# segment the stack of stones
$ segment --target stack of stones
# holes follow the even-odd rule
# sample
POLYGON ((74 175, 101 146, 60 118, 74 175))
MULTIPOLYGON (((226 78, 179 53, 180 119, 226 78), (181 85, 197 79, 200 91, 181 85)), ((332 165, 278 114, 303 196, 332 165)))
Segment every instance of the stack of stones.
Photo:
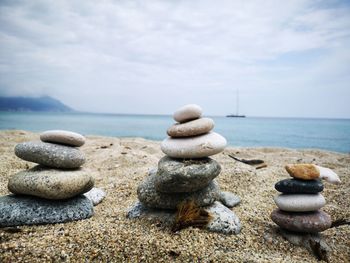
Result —
POLYGON ((271 215, 271 219, 282 228, 290 231, 304 233, 316 233, 321 232, 329 228, 332 222, 330 215, 320 209, 324 206, 326 202, 325 199, 321 193, 324 187, 320 179, 322 178, 331 183, 340 183, 339 177, 334 172, 329 169, 312 164, 298 164, 294 165, 287 165, 286 170, 293 179, 287 179, 276 182, 275 189, 282 193, 274 197, 274 200, 279 209, 274 210, 271 215))
POLYGON ((156 213, 162 214, 160 210, 168 209, 168 218, 175 214, 175 211, 180 204, 188 201, 193 201, 198 207, 205 207, 208 212, 215 216, 212 222, 208 224, 207 228, 212 231, 230 233, 239 233, 241 228, 239 220, 232 211, 217 201, 221 199, 226 206, 231 207, 240 202, 239 198, 228 192, 221 192, 217 183, 214 179, 220 174, 221 170, 220 163, 208 157, 224 150, 226 143, 225 138, 218 134, 211 131, 214 127, 214 121, 209 118, 201 118, 202 110, 198 105, 191 104, 183 107, 176 111, 173 116, 177 123, 170 127, 167 131, 169 137, 162 142, 161 149, 166 155, 159 161, 157 169, 152 170, 144 182, 140 184, 137 190, 137 194, 140 202, 129 211, 128 217, 133 218, 156 213))
POLYGON ((92 216, 93 212, 93 206, 91 201, 81 194, 85 193, 91 189, 94 184, 94 180, 90 173, 80 166, 85 163, 85 156, 77 147, 82 146, 85 142, 85 138, 81 135, 73 132, 56 130, 43 132, 40 137, 41 141, 31 141, 18 144, 15 148, 15 154, 20 158, 26 161, 37 163, 38 165, 30 169, 22 171, 10 177, 8 183, 8 188, 14 195, 5 196, 0 198, 0 226, 8 226, 28 224, 34 224, 57 223, 87 218, 92 216))

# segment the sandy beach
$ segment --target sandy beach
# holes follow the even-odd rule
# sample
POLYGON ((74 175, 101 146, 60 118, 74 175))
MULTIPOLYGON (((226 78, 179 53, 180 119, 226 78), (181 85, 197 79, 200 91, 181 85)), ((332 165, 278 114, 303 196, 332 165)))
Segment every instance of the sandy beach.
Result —
MULTIPOLYGON (((276 232, 278 227, 270 220, 270 214, 275 207, 273 197, 277 192, 274 188, 275 182, 289 177, 283 166, 289 163, 313 163, 333 169, 340 177, 342 184, 337 186, 326 183, 323 194, 328 202, 323 210, 330 214, 333 219, 350 218, 350 154, 343 154, 318 150, 296 150, 281 148, 249 148, 229 147, 223 152, 212 157, 222 165, 222 171, 217 180, 223 190, 230 191, 240 196, 242 200, 240 205, 232 209, 242 221, 242 232, 238 235, 223 235, 189 227, 175 234, 158 224, 143 220, 130 220, 126 218, 126 211, 137 199, 136 190, 138 185, 147 175, 149 169, 156 167, 159 159, 164 155, 160 149, 160 142, 152 141, 139 138, 123 138, 87 136, 87 142, 81 149, 86 154, 87 162, 83 165, 90 170, 95 179, 95 186, 104 189, 108 196, 96 207, 94 216, 90 219, 62 224, 34 226, 23 226, 15 231, 0 228, 0 262, 177 262, 319 262, 304 248, 292 245, 276 232), (257 170, 253 167, 233 160, 228 154, 247 159, 262 159, 267 163, 267 168, 257 170)), ((39 134, 23 131, 0 131, 0 195, 10 194, 7 188, 8 177, 17 172, 32 167, 36 164, 23 161, 14 155, 14 146, 18 143, 30 140, 39 140, 39 134)), ((350 262, 350 226, 341 226, 324 231, 324 239, 330 247, 329 262, 350 262)))

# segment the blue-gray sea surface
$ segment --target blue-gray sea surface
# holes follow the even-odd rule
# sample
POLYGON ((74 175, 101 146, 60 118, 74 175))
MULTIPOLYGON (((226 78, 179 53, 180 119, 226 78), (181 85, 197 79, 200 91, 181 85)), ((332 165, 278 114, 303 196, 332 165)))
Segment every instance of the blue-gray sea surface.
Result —
MULTIPOLYGON (((254 117, 240 118, 212 117, 215 122, 215 131, 223 135, 227 139, 229 146, 266 147, 309 148, 315 148, 347 153, 350 152, 350 119, 316 119, 282 118, 252 118, 254 117)), ((53 113, 31 112, 0 112, 0 130, 14 129, 27 130, 37 132, 53 129, 61 129, 74 131, 86 135, 94 135, 124 137, 141 137, 154 140, 161 140, 165 138, 167 128, 174 122, 171 116, 143 115, 96 114, 88 113, 53 113)))

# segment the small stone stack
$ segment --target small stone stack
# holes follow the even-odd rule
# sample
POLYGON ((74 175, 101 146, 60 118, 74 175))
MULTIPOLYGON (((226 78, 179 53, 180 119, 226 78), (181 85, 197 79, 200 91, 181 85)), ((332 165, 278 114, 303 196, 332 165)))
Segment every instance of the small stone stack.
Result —
POLYGON ((226 139, 217 133, 211 131, 214 127, 214 121, 209 118, 201 118, 202 110, 199 106, 190 104, 178 109, 174 114, 174 120, 178 122, 170 127, 167 131, 169 137, 162 142, 161 149, 166 155, 173 158, 188 159, 192 159, 205 158, 223 151, 226 145, 226 139))
POLYGON ((85 156, 77 147, 82 146, 85 142, 85 138, 81 135, 73 132, 56 130, 54 131, 46 131, 40 135, 41 141, 33 141, 21 143, 15 146, 15 152, 16 156, 24 160, 37 163, 38 165, 30 169, 22 171, 14 175, 9 178, 8 187, 9 191, 16 195, 11 195, 0 198, 0 226, 7 226, 27 224, 34 224, 57 223, 87 218, 92 216, 93 212, 93 206, 91 201, 81 194, 88 192, 94 186, 94 178, 84 169, 79 167, 85 163, 85 156))
POLYGON ((217 183, 214 179, 221 173, 221 167, 219 163, 208 157, 224 150, 226 143, 225 138, 218 134, 211 131, 214 127, 214 121, 209 118, 201 118, 202 110, 198 105, 191 104, 183 107, 176 111, 173 117, 177 123, 170 127, 167 131, 169 137, 162 142, 161 149, 166 155, 158 162, 158 169, 152 170, 144 182, 139 185, 137 192, 140 203, 129 211, 128 217, 139 217, 145 214, 154 212, 154 209, 161 209, 176 210, 180 204, 189 201, 193 201, 197 206, 206 208, 208 212, 214 215, 213 221, 207 225, 207 229, 218 232, 231 233, 239 233, 241 227, 238 219, 232 211, 217 201, 222 200, 225 205, 231 207, 240 202, 239 198, 228 192, 221 192, 217 183), (225 223, 227 228, 222 227, 225 223))
POLYGON ((274 200, 279 209, 274 210, 271 215, 271 219, 282 228, 290 231, 304 233, 316 233, 321 232, 329 228, 332 222, 330 215, 321 210, 320 210, 326 203, 325 199, 321 193, 324 187, 320 179, 322 178, 331 183, 340 183, 339 177, 334 172, 329 169, 312 164, 298 164, 294 165, 287 165, 286 170, 293 179, 286 179, 276 182, 275 189, 283 194, 275 196, 274 200))

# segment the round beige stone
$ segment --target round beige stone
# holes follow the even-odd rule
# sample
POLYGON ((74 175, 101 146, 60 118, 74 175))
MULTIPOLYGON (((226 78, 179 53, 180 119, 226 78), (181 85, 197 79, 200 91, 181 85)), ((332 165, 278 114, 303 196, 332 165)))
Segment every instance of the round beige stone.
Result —
POLYGON ((224 150, 227 143, 225 138, 217 133, 213 132, 210 132, 206 134, 193 137, 179 138, 173 138, 169 137, 164 140, 161 144, 161 150, 167 155, 174 158, 201 158, 210 156, 218 153, 224 150))
POLYGON ((94 186, 94 180, 87 170, 83 169, 71 170, 61 170, 48 168, 38 165, 31 169, 22 171, 10 177, 8 183, 8 187, 9 191, 15 194, 21 194, 35 196, 47 199, 67 199, 89 191, 94 186))
POLYGON ((213 129, 214 127, 214 122, 212 119, 208 118, 202 118, 194 120, 184 123, 177 123, 173 125, 167 130, 167 134, 172 137, 186 137, 195 136, 207 133, 213 129))
POLYGON ((79 147, 83 145, 85 142, 85 137, 80 134, 74 132, 62 130, 50 130, 42 133, 41 133, 40 137, 41 141, 46 142, 56 143, 79 147))
POLYGON ((199 106, 195 104, 188 104, 176 110, 173 116, 174 120, 180 123, 186 122, 192 120, 200 118, 202 114, 202 108, 199 106))

